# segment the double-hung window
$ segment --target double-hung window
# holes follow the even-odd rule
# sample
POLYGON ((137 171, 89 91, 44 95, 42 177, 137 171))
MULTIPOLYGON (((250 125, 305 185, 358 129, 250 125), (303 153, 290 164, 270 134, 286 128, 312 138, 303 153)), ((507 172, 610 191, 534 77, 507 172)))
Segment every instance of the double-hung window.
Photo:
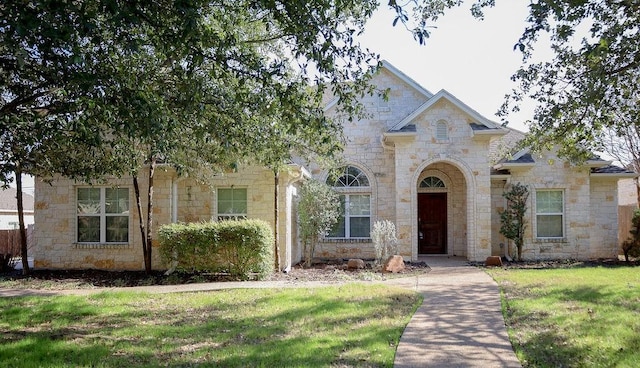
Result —
POLYGON ((564 192, 561 190, 536 190, 536 234, 537 238, 564 238, 564 192))
POLYGON ((77 189, 76 195, 77 205, 77 229, 76 240, 80 243, 127 243, 129 239, 129 188, 95 187, 82 187, 77 189))
POLYGON ((228 220, 247 219, 247 188, 217 188, 217 217, 218 221, 228 220))
POLYGON ((334 181, 328 179, 327 184, 331 185, 339 194, 341 207, 341 214, 337 223, 330 231, 328 235, 329 238, 370 238, 371 216, 371 190, 368 178, 360 169, 352 166, 347 166, 341 171, 341 175, 334 181))

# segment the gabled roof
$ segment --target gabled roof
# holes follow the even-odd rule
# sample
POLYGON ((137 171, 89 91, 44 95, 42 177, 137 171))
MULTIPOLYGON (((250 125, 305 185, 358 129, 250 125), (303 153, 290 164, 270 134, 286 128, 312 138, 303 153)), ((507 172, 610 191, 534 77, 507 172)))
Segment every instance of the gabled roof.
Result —
MULTIPOLYGON (((414 80, 398 69, 386 60, 381 60, 381 69, 385 69, 399 79, 415 90, 419 93, 423 95, 427 98, 430 98, 434 95, 430 91, 426 89, 414 80)), ((339 97, 335 97, 328 101, 323 110, 326 112, 333 107, 339 102, 339 97)))
MULTIPOLYGON (((622 178, 634 178, 639 176, 637 173, 611 164, 612 163, 597 156, 593 156, 583 164, 590 169, 590 177, 597 177, 622 178)), ((491 168, 491 175, 501 176, 509 172, 508 169, 521 168, 530 168, 535 166, 535 160, 529 151, 529 149, 523 149, 514 155, 509 159, 504 158, 491 168)))
POLYGON ((509 159, 505 158, 501 159, 493 168, 497 170, 501 170, 521 167, 522 168, 529 168, 535 166, 535 161, 528 149, 523 149, 515 154, 509 159))
POLYGON ((474 134, 503 135, 507 133, 500 125, 486 118, 476 111, 464 103, 446 90, 442 89, 423 104, 389 130, 390 133, 399 131, 407 125, 411 124, 415 118, 433 106, 441 100, 445 100, 451 103, 471 117, 475 122, 470 124, 474 134))
POLYGON ((435 95, 428 90, 423 87, 414 80, 385 60, 382 60, 381 65, 382 63, 382 68, 386 69, 398 78, 417 91, 422 94, 427 98, 431 98, 435 95))

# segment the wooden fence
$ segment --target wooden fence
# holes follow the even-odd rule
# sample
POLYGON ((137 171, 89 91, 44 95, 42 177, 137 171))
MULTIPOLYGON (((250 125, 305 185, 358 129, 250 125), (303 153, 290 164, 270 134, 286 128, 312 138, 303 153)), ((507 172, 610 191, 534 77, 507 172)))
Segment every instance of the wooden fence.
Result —
POLYGON ((20 240, 20 233, 18 228, 14 230, 0 230, 0 255, 19 256, 20 254, 20 249, 21 245, 20 240))
POLYGON ((618 206, 618 225, 619 243, 621 243, 631 236, 630 232, 632 223, 632 220, 634 212, 638 207, 634 205, 628 205, 624 206, 618 206))

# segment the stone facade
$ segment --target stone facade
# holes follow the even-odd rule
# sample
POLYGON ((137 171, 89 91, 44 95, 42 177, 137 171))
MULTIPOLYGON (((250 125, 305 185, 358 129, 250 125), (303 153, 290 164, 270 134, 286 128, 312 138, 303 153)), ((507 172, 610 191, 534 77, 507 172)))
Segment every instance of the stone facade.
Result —
MULTIPOLYGON (((576 168, 558 158, 552 151, 534 156, 525 151, 504 156, 524 134, 491 122, 445 90, 432 94, 386 62, 372 81, 380 91, 387 91, 387 99, 376 94, 362 98, 367 110, 367 118, 343 123, 345 139, 344 162, 347 167, 338 181, 317 165, 298 162, 280 175, 278 213, 281 266, 284 270, 302 259, 302 247, 297 236, 297 189, 308 166, 311 177, 336 185, 343 199, 344 214, 342 233, 333 231, 316 247, 316 258, 373 259, 376 251, 368 234, 376 220, 390 220, 397 228, 398 252, 405 260, 418 260, 421 255, 436 254, 465 257, 471 261, 484 262, 489 256, 504 255, 510 244, 500 233, 500 212, 507 205, 502 195, 511 183, 523 183, 531 190, 526 217, 527 227, 523 254, 525 259, 584 259, 616 256, 618 252, 618 204, 638 205, 631 190, 618 192, 618 181, 623 179, 633 184, 634 173, 612 166, 607 161, 596 159, 576 168), (546 196, 548 191, 562 200, 554 205, 560 209, 558 214, 539 213, 537 195, 546 196), (549 221, 556 226, 552 237, 538 231, 540 221, 549 221)), ((129 189, 129 241, 119 243, 81 242, 77 241, 77 189, 86 185, 60 179, 49 185, 37 181, 35 211, 37 245, 32 250, 37 268, 70 268, 142 269, 143 261, 131 178, 113 179, 108 184, 129 189)), ((264 219, 274 227, 274 174, 265 168, 247 167, 237 172, 221 175, 204 184, 188 178, 179 178, 171 169, 157 170, 155 182, 154 229, 165 223, 216 220, 219 188, 246 188, 247 217, 264 219)), ((327 114, 336 116, 336 100, 327 100, 327 114)), ((154 268, 164 268, 155 252, 154 268)), ((141 173, 142 187, 146 189, 145 170, 141 173)))
MULTIPOLYGON (((135 196, 131 178, 112 178, 107 186, 94 185, 93 188, 114 187, 129 189, 129 228, 128 241, 119 243, 81 242, 77 241, 77 189, 89 186, 84 183, 78 183, 65 179, 56 179, 51 186, 36 179, 36 226, 35 231, 36 245, 32 251, 35 268, 139 270, 144 268, 138 213, 135 206, 135 196)), ((177 177, 171 169, 157 168, 154 178, 154 197, 153 228, 154 234, 161 225, 176 222, 194 222, 215 220, 217 216, 216 189, 221 188, 247 188, 247 217, 264 219, 274 227, 274 176, 272 171, 252 166, 240 171, 219 176, 206 185, 193 179, 177 177)), ((293 198, 303 174, 298 166, 293 166, 279 176, 279 239, 282 267, 286 268, 301 261, 301 252, 294 246, 296 229, 293 213, 293 198)), ((146 209, 147 170, 142 170, 139 176, 143 213, 146 209)), ((158 269, 167 268, 161 262, 158 251, 153 251, 153 268, 158 269)))
MULTIPOLYGON (((359 169, 368 177, 370 184, 371 225, 377 220, 390 220, 396 224, 400 253, 405 259, 416 260, 421 255, 420 208, 418 197, 423 193, 446 193, 446 246, 435 254, 463 256, 473 261, 484 261, 488 256, 505 255, 511 243, 500 233, 500 213, 506 206, 503 194, 508 183, 521 182, 531 190, 526 218, 527 224, 523 254, 525 259, 550 259, 615 257, 618 252, 617 210, 618 206, 617 181, 635 176, 623 169, 608 170, 610 162, 597 160, 580 167, 573 167, 549 151, 524 164, 503 159, 525 134, 515 130, 504 128, 480 115, 446 91, 431 94, 388 63, 374 79, 377 89, 389 91, 387 100, 377 95, 364 97, 363 104, 369 108, 367 118, 344 124, 348 144, 343 158, 346 163, 359 169), (563 194, 562 235, 558 237, 540 237, 536 232, 536 194, 538 190, 559 190, 563 194), (445 184, 443 188, 420 188, 421 180, 435 176, 445 184)), ((348 258, 355 257, 374 258, 374 246, 368 238, 328 238, 319 248, 317 255, 322 258, 348 258)), ((314 170, 313 175, 319 180, 326 180, 326 173, 314 170)), ((631 196, 624 194, 627 202, 631 196)))

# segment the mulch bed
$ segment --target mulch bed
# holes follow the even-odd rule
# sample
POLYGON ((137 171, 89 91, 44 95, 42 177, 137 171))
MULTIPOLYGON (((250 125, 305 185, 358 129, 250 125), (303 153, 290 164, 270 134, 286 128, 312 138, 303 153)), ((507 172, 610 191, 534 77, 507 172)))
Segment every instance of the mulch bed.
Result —
MULTIPOLYGON (((14 282, 8 287, 17 288, 43 289, 94 288, 104 288, 161 285, 173 285, 197 283, 239 281, 225 274, 176 272, 168 276, 162 271, 155 271, 150 274, 140 271, 108 271, 91 269, 89 270, 32 270, 31 275, 26 277, 19 271, 0 273, 0 282, 14 282)), ((395 274, 382 274, 379 268, 375 269, 368 262, 365 269, 350 270, 346 269, 346 261, 317 263, 308 268, 297 265, 288 272, 275 273, 269 276, 265 281, 285 281, 293 283, 315 281, 333 283, 364 280, 368 281, 424 274, 431 270, 425 262, 405 262, 405 271, 395 274)), ((502 267, 506 269, 549 269, 587 267, 640 267, 640 260, 635 260, 629 263, 614 259, 602 259, 604 260, 582 261, 571 260, 553 261, 519 262, 504 262, 502 267)), ((484 266, 483 262, 473 264, 480 267, 484 266)))
MULTIPOLYGON (((170 275, 165 275, 163 271, 154 271, 148 274, 143 271, 109 271, 91 269, 87 270, 32 270, 30 275, 25 277, 20 271, 12 271, 0 274, 0 281, 14 280, 20 284, 14 287, 27 288, 66 289, 64 288, 101 288, 161 285, 172 285, 198 283, 239 281, 225 274, 175 272, 170 275)), ((307 268, 297 265, 288 272, 275 273, 269 276, 265 281, 279 281, 300 282, 317 281, 331 283, 365 280, 381 280, 385 278, 398 277, 427 273, 430 269, 424 262, 406 262, 404 271, 394 274, 382 274, 379 269, 373 269, 369 263, 364 269, 350 270, 346 269, 346 263, 330 262, 332 263, 319 263, 307 268)))

